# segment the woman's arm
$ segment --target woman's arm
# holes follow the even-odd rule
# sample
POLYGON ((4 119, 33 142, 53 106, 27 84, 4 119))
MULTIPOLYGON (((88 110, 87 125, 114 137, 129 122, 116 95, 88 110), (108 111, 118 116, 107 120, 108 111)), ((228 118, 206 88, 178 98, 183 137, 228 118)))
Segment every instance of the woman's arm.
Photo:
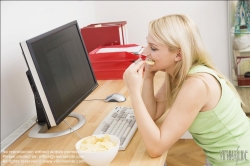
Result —
POLYGON ((142 91, 142 98, 145 105, 149 113, 153 120, 156 120, 162 116, 166 109, 166 84, 165 80, 161 87, 155 95, 154 92, 154 81, 153 83, 155 73, 145 73, 144 75, 144 79, 142 91))
POLYGON ((135 114, 137 125, 148 152, 151 157, 157 157, 166 151, 186 132, 191 125, 194 120, 201 109, 205 105, 206 99, 206 88, 203 82, 195 78, 190 78, 185 82, 176 99, 173 105, 170 109, 163 122, 163 123, 159 129, 151 117, 147 112, 147 109, 143 103, 142 99, 138 92, 130 93, 132 103, 135 114))

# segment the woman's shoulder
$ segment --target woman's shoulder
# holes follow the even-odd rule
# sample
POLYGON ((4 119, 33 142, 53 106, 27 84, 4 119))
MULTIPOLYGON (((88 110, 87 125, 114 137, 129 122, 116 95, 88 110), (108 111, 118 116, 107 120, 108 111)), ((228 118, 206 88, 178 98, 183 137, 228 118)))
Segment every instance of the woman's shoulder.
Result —
POLYGON ((175 102, 178 103, 182 103, 187 108, 192 108, 198 112, 203 108, 206 104, 208 100, 208 89, 207 85, 203 80, 196 77, 188 77, 183 84, 178 94, 175 102))
POLYGON ((215 83, 216 77, 218 80, 218 77, 216 73, 213 69, 208 67, 204 65, 196 65, 198 66, 193 66, 189 71, 187 78, 187 80, 193 79, 197 81, 196 82, 202 81, 206 86, 207 88, 209 84, 214 83, 215 83))
POLYGON ((197 92, 203 91, 204 93, 207 89, 207 80, 206 76, 207 74, 202 72, 201 73, 199 69, 198 71, 200 72, 196 72, 197 70, 197 66, 196 69, 192 69, 196 71, 191 73, 186 77, 186 79, 183 84, 182 89, 184 88, 189 89, 189 90, 194 92, 195 91, 199 91, 197 92))

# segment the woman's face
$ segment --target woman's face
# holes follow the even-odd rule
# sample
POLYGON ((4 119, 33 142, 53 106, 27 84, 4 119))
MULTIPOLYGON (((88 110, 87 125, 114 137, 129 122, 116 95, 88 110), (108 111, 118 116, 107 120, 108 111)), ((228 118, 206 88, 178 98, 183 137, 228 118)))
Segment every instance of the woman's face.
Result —
POLYGON ((154 65, 149 65, 146 63, 145 62, 145 67, 150 71, 157 71, 162 70, 167 72, 171 75, 178 60, 177 55, 178 51, 174 52, 170 52, 167 46, 162 44, 157 43, 152 37, 149 33, 146 39, 147 39, 148 46, 144 49, 143 53, 147 55, 147 58, 152 60, 155 61, 154 65))

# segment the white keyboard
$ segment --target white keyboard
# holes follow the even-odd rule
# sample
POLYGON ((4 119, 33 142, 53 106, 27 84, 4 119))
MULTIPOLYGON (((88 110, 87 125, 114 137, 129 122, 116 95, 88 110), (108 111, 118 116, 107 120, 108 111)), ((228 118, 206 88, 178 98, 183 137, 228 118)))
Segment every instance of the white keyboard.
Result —
POLYGON ((137 126, 133 110, 132 108, 118 106, 111 110, 110 112, 99 125, 96 129, 93 134, 106 134, 115 135, 119 137, 120 139, 120 146, 119 150, 125 150, 131 140, 137 129, 137 126))

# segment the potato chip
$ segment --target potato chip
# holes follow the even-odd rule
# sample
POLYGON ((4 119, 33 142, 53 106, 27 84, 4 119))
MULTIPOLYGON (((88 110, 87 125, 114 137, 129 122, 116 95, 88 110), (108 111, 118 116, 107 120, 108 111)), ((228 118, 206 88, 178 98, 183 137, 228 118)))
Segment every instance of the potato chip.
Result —
POLYGON ((110 136, 106 134, 104 135, 104 139, 109 140, 110 140, 110 136))
POLYGON ((104 137, 99 137, 101 138, 97 138, 97 142, 102 142, 104 139, 104 137))
POLYGON ((96 136, 91 136, 89 137, 84 140, 86 143, 94 144, 98 141, 97 140, 96 136))
POLYGON ((99 152, 107 150, 117 145, 115 144, 117 143, 113 143, 111 140, 110 136, 106 134, 102 137, 90 136, 83 140, 80 146, 80 150, 91 152, 99 152))
POLYGON ((109 141, 104 141, 106 142, 102 142, 101 145, 103 145, 105 148, 109 149, 115 146, 114 145, 113 143, 109 141))
POLYGON ((154 65, 155 63, 156 62, 150 59, 147 59, 145 62, 150 65, 154 65))

